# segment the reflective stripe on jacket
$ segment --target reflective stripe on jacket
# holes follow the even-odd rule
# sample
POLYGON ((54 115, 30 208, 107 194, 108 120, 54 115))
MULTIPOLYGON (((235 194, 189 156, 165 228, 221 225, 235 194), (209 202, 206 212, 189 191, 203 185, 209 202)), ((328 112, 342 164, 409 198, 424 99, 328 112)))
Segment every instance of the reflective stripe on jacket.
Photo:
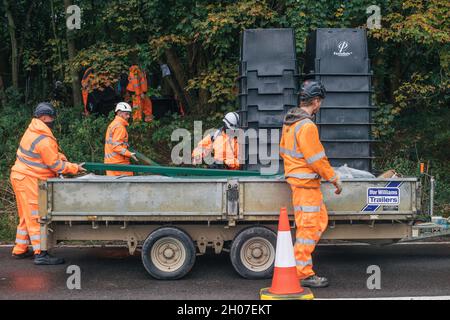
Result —
POLYGON ((118 116, 117 115, 108 127, 105 138, 105 150, 104 163, 115 164, 129 164, 130 162, 131 153, 128 149, 129 146, 128 141, 128 135, 126 127, 129 123, 124 119, 118 116))
POLYGON ((142 95, 140 94, 145 93, 148 91, 148 87, 146 75, 137 65, 134 65, 130 67, 129 71, 129 76, 128 78, 129 82, 127 86, 127 90, 132 92, 136 95, 142 95))
POLYGON ((58 144, 49 127, 42 121, 35 118, 31 122, 20 142, 17 152, 17 158, 15 164, 10 171, 18 172, 30 176, 45 180, 45 179, 55 177, 59 174, 74 174, 78 173, 78 168, 77 164, 70 163, 64 155, 58 151, 58 144))
POLYGON ((292 124, 283 126, 282 136, 280 144, 280 154, 284 160, 285 174, 286 179, 290 184, 301 187, 319 187, 321 177, 329 181, 334 181, 336 177, 335 173, 329 162, 324 149, 320 141, 317 126, 309 119, 303 119, 292 124))

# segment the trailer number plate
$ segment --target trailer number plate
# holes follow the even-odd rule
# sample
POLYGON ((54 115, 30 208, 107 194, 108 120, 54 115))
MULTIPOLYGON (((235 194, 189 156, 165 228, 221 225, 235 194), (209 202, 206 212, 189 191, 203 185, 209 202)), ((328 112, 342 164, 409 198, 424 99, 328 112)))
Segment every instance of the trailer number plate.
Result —
POLYGON ((400 192, 399 188, 386 187, 384 188, 368 188, 367 193, 367 205, 396 205, 400 204, 400 192))

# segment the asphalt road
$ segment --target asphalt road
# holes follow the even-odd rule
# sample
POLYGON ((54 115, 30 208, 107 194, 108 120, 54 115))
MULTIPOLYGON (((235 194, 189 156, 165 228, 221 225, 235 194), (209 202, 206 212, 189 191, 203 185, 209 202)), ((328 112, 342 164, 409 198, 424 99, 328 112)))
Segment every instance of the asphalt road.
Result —
MULTIPOLYGON (((60 266, 34 266, 31 259, 23 260, 15 260, 10 257, 11 248, 1 247, 0 252, 0 299, 173 299, 178 300, 201 299, 231 299, 258 299, 261 288, 270 286, 271 280, 244 280, 234 271, 227 253, 219 255, 210 254, 199 256, 193 269, 187 277, 176 281, 160 281, 152 279, 147 273, 142 265, 139 254, 130 257, 126 248, 56 248, 54 254, 66 258, 67 264, 60 266), (81 269, 81 290, 69 290, 65 284, 70 275, 65 272, 68 265, 78 265, 81 269)), ((450 244, 415 244, 380 247, 370 246, 318 246, 315 255, 316 270, 318 274, 327 276, 331 282, 330 288, 312 290, 316 298, 364 298, 385 297, 450 296, 450 244), (381 268, 381 290, 367 290, 367 267, 375 264, 381 268)))

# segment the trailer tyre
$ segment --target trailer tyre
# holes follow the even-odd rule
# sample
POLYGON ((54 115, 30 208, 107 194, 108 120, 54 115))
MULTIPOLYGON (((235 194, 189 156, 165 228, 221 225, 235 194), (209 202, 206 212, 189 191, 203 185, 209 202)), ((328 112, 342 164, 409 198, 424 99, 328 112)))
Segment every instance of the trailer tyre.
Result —
POLYGON ((232 243, 230 254, 232 264, 237 273, 243 277, 249 279, 264 279, 272 277, 275 258, 276 238, 276 233, 270 229, 265 227, 258 226, 247 228, 238 233, 232 243))
POLYGON ((145 241, 142 248, 142 260, 145 268, 152 277, 162 280, 174 280, 184 277, 192 268, 195 262, 196 255, 194 243, 189 235, 182 230, 174 227, 162 227, 151 233, 145 241))

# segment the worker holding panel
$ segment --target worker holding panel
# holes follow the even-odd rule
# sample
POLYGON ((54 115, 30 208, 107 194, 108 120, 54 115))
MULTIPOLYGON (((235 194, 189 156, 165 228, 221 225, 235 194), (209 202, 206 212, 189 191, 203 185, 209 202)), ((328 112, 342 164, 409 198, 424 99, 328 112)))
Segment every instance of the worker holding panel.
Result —
POLYGON ((66 156, 58 151, 58 143, 52 132, 53 125, 56 117, 56 111, 50 103, 43 102, 38 104, 34 112, 34 117, 21 140, 17 152, 17 159, 11 170, 11 183, 16 197, 19 219, 19 224, 17 228, 16 243, 12 255, 19 259, 30 257, 34 254, 34 263, 38 265, 52 265, 65 263, 63 259, 53 257, 45 251, 41 251, 40 227, 38 209, 38 180, 46 180, 62 174, 75 174, 86 171, 81 165, 68 162, 66 156), (33 252, 27 250, 31 241, 33 252))
MULTIPOLYGON (((129 125, 128 121, 131 117, 132 109, 128 103, 124 102, 117 103, 115 110, 116 116, 109 126, 108 126, 105 138, 105 149, 104 164, 121 164, 130 165, 130 158, 132 158, 136 161, 138 161, 135 154, 129 151, 127 126, 129 125)), ((108 176, 119 176, 123 175, 132 176, 134 172, 110 171, 106 171, 108 176)))
POLYGON ((339 178, 334 171, 330 164, 320 141, 317 127, 312 120, 314 116, 318 111, 325 96, 325 89, 320 82, 312 81, 305 81, 301 90, 299 107, 291 110, 285 117, 280 145, 280 154, 284 160, 285 178, 291 186, 296 226, 296 240, 294 248, 297 268, 297 274, 303 286, 312 287, 328 287, 328 280, 324 277, 317 276, 313 270, 312 253, 321 236, 328 224, 328 217, 327 210, 323 202, 323 198, 320 188, 322 178, 334 184, 336 188, 336 194, 341 194, 342 186, 339 178))
POLYGON ((214 163, 210 164, 210 168, 215 169, 239 170, 240 166, 239 159, 239 144, 237 138, 231 134, 238 130, 239 116, 236 112, 228 112, 223 119, 223 128, 216 131, 212 134, 208 135, 198 143, 198 145, 194 150, 192 154, 193 162, 194 165, 200 164, 204 158, 211 155, 214 159, 214 163))

